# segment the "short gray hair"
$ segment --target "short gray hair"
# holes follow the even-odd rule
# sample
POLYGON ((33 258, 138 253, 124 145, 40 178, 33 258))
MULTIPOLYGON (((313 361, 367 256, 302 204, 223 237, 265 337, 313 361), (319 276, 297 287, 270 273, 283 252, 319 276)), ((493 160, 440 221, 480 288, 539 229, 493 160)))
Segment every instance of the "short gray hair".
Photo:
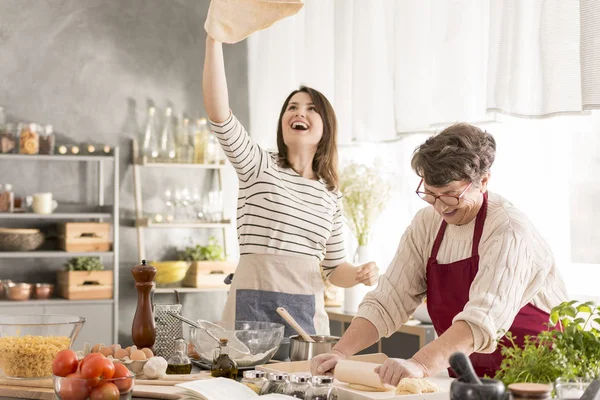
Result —
POLYGON ((414 151, 411 163, 413 170, 429 185, 436 187, 442 187, 454 181, 468 181, 475 184, 479 183, 484 174, 488 172, 495 159, 496 143, 492 135, 475 126, 465 123, 457 123, 445 129, 440 133, 429 138, 414 151))

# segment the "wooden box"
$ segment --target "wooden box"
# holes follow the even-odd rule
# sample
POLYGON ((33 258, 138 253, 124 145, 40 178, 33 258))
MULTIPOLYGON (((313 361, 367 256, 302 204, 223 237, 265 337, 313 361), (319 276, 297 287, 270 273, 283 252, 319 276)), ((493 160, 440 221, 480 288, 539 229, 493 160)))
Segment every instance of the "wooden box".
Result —
POLYGON ((225 288, 229 286, 223 282, 227 275, 235 271, 237 265, 238 264, 226 261, 195 261, 197 262, 192 262, 184 280, 182 285, 186 287, 205 288, 209 288, 213 289, 218 288, 225 288))
POLYGON ((113 271, 109 270, 104 271, 61 271, 57 272, 57 279, 58 295, 64 298, 76 300, 89 299, 113 299, 113 271))
POLYGON ((59 243, 59 248, 68 252, 101 252, 110 251, 111 247, 111 224, 99 222, 65 222, 58 225, 59 243))

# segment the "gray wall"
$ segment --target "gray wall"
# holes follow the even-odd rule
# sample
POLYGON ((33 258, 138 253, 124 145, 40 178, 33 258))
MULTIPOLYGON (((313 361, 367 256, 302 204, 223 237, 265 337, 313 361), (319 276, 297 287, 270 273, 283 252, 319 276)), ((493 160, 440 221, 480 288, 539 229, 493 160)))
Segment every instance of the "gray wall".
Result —
MULTIPOLYGON (((177 114, 184 109, 194 116, 204 114, 201 89, 205 33, 203 26, 209 3, 205 0, 0 0, 0 105, 6 106, 10 120, 28 120, 53 125, 60 134, 77 142, 93 141, 120 146, 120 198, 122 215, 131 215, 134 207, 130 141, 134 135, 123 128, 129 104, 135 101, 139 125, 144 123, 146 103, 151 100, 161 109, 171 101, 177 114)), ((81 163, 34 163, 18 161, 0 163, 0 183, 12 182, 18 195, 25 195, 40 191, 51 191, 58 202, 91 202, 96 196, 91 179, 96 170, 81 163)), ((136 300, 130 268, 138 263, 135 229, 123 226, 121 230, 120 343, 128 343, 136 300)), ((160 212, 164 187, 181 185, 206 187, 210 182, 205 172, 193 171, 149 171, 143 171, 145 208, 160 212)), ((248 123, 247 86, 247 52, 245 42, 225 48, 231 105, 242 122, 248 123)), ((0 278, 34 281, 52 281, 65 260, 4 260, 0 261, 0 278)), ((207 233, 202 231, 147 230, 146 239, 149 259, 162 258, 166 252, 206 238, 207 233)), ((218 319, 224 302, 225 294, 184 294, 184 314, 195 318, 218 319)), ((236 178, 228 171, 225 190, 230 217, 235 216, 236 178)), ((107 183, 108 203, 112 203, 112 186, 107 183)), ((168 298, 158 298, 158 302, 168 302, 168 298)), ((235 242, 235 231, 228 236, 235 242)), ((35 226, 44 226, 40 221, 34 221, 35 226)))

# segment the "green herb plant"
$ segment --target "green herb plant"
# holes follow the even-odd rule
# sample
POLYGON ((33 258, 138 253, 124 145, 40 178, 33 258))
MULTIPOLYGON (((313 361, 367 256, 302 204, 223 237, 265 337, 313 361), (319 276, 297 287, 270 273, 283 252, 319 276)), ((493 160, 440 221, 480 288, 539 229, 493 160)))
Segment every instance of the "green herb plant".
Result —
POLYGON ((522 349, 515 343, 514 336, 508 331, 506 336, 509 344, 505 345, 501 344, 503 359, 500 369, 495 377, 507 385, 512 383, 519 382, 551 383, 560 377, 567 379, 581 378, 588 380, 594 379, 600 376, 600 308, 593 302, 582 303, 575 301, 565 302, 553 308, 551 312, 549 326, 559 326, 557 330, 542 331, 535 337, 525 336, 522 349))
POLYGON ((187 247, 180 256, 181 260, 193 262, 196 261, 221 261, 225 260, 223 247, 219 244, 217 239, 211 236, 208 241, 208 245, 204 246, 198 244, 194 246, 187 247))
POLYGON ((65 265, 65 270, 70 271, 99 271, 104 269, 104 266, 101 262, 99 258, 95 257, 76 257, 70 259, 65 265))

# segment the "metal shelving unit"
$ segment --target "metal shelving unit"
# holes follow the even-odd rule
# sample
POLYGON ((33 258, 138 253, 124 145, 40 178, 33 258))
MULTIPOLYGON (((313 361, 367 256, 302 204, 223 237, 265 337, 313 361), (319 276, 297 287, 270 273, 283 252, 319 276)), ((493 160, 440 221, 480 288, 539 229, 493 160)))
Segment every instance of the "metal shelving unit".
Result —
POLYGON ((96 205, 60 205, 54 214, 44 215, 29 213, 0 213, 0 220, 81 220, 112 220, 113 236, 113 250, 106 252, 69 252, 58 250, 45 250, 25 252, 0 252, 0 259, 45 258, 67 258, 83 256, 94 257, 112 257, 113 265, 113 299, 107 300, 73 300, 59 299, 18 301, 0 301, 0 306, 31 306, 90 305, 112 305, 113 311, 113 343, 118 342, 118 317, 119 303, 118 299, 119 285, 119 147, 114 147, 112 155, 38 155, 0 154, 0 160, 21 161, 76 162, 90 162, 98 164, 98 196, 96 205), (109 162, 113 164, 113 204, 109 206, 105 205, 104 176, 104 165, 109 162))
MULTIPOLYGON (((134 223, 137 231, 138 253, 139 260, 146 259, 145 247, 143 230, 148 228, 173 229, 189 228, 196 229, 221 229, 224 252, 227 256, 226 235, 226 230, 231 227, 231 221, 227 220, 216 223, 208 223, 197 221, 156 222, 144 215, 143 208, 141 168, 179 169, 184 168, 188 169, 215 170, 217 173, 218 190, 222 190, 222 176, 221 171, 229 166, 221 164, 198 164, 164 163, 148 162, 145 157, 141 156, 137 140, 133 138, 133 170, 136 219, 134 223)), ((211 291, 210 289, 206 290, 200 290, 193 288, 188 288, 194 290, 182 290, 178 288, 178 291, 192 292, 205 291, 211 291)), ((160 289, 156 289, 156 293, 161 293, 160 289)), ((168 293, 172 293, 172 288, 168 293)))

